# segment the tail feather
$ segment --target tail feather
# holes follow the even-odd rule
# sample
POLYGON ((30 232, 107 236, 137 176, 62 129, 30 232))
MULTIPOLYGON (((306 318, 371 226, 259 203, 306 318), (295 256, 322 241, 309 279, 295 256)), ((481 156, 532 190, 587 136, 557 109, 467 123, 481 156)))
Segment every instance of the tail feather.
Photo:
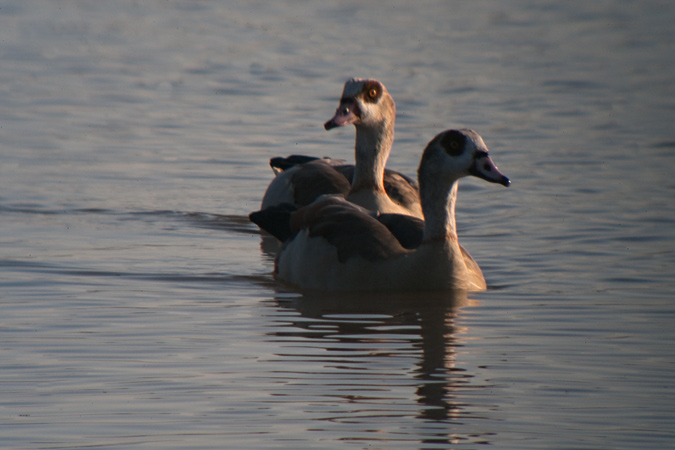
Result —
POLYGON ((290 217, 292 213, 298 209, 296 206, 288 203, 272 206, 260 211, 253 212, 249 215, 249 219, 263 230, 270 234, 282 242, 290 239, 294 235, 290 225, 290 217))

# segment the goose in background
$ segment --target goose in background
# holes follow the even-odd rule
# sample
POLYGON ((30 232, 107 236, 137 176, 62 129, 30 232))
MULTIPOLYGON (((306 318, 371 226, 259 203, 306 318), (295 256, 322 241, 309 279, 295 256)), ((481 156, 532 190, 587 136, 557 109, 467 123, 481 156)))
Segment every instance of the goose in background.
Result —
MULTIPOLYGON (((459 179, 469 175, 509 187, 510 181, 498 169, 489 156, 487 147, 480 136, 472 129, 444 131, 431 140, 424 151, 418 170, 418 177, 424 220, 421 241, 416 248, 408 249, 401 244, 400 237, 369 211, 336 195, 325 195, 309 205, 296 210, 293 206, 285 212, 273 208, 252 213, 250 219, 285 242, 275 261, 274 275, 277 279, 302 289, 328 291, 449 290, 477 291, 486 289, 486 283, 480 267, 458 241, 455 219, 455 209, 459 179)), ((398 217, 405 232, 405 221, 420 223, 417 219, 408 216, 398 217)))
POLYGON ((270 184, 263 198, 262 209, 286 203, 298 206, 308 205, 321 195, 330 194, 342 195, 350 201, 374 212, 405 214, 422 218, 422 213, 417 184, 414 180, 400 173, 385 168, 394 138, 394 127, 396 110, 394 101, 383 84, 375 79, 350 79, 345 84, 335 116, 323 125, 327 130, 352 124, 356 127, 355 165, 348 165, 338 161, 298 155, 270 159, 270 164, 276 175, 270 184))

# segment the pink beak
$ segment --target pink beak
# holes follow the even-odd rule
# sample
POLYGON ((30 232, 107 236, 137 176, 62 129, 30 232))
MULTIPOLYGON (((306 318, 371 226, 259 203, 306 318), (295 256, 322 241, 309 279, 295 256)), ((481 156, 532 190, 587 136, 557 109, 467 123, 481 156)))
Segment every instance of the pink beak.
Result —
POLYGON ((510 180, 506 176, 502 174, 486 152, 481 152, 476 155, 473 166, 471 167, 470 174, 493 183, 501 184, 507 188, 510 184, 510 180))

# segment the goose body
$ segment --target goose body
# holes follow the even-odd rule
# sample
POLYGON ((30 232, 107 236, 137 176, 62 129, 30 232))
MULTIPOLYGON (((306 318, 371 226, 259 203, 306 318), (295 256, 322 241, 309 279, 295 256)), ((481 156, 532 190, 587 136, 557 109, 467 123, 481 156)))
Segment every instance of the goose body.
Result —
MULTIPOLYGON (((423 154, 418 173, 424 220, 421 242, 414 248, 405 248, 391 227, 364 208, 349 202, 340 196, 324 196, 307 206, 286 215, 287 234, 284 245, 275 262, 275 275, 277 279, 303 289, 330 291, 442 290, 455 289, 473 291, 486 289, 486 284, 479 266, 458 243, 454 214, 459 178, 472 174, 487 181, 508 186, 510 182, 495 166, 482 139, 474 130, 459 130, 448 130, 436 136, 427 146, 423 154)), ((264 210, 252 215, 258 217, 266 215, 264 210)), ((415 218, 404 218, 403 223, 415 218)))
POLYGON ((306 206, 322 195, 331 194, 342 195, 352 202, 374 212, 405 214, 422 217, 417 185, 414 180, 402 174, 384 168, 394 139, 395 103, 383 84, 376 80, 368 79, 350 79, 345 84, 339 106, 333 118, 324 125, 327 130, 352 124, 356 127, 355 164, 350 165, 328 159, 322 159, 293 154, 286 158, 274 158, 269 162, 276 175, 270 184, 263 198, 262 209, 287 202, 297 206, 306 206))

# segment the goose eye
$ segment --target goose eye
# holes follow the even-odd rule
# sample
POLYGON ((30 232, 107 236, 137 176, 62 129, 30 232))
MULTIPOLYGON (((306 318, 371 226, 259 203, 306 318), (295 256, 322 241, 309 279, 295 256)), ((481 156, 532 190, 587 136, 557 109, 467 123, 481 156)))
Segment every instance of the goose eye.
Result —
POLYGON ((466 137, 461 131, 457 130, 449 130, 442 136, 440 144, 444 149, 450 156, 458 156, 463 153, 464 149, 464 145, 466 141, 466 137))
POLYGON ((366 83, 362 92, 363 98, 366 102, 371 103, 377 103, 381 97, 383 93, 383 88, 375 81, 371 80, 366 83))

